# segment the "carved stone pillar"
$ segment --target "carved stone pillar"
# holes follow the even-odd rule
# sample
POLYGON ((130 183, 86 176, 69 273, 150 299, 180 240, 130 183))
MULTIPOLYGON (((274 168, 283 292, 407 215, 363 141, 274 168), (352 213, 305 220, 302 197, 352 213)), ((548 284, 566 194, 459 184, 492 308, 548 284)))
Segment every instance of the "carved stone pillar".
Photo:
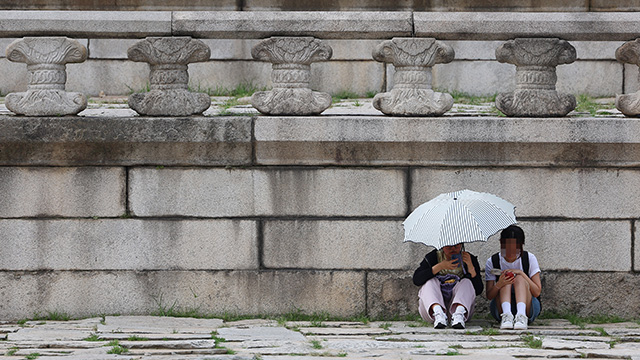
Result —
MULTIPOLYGON (((640 90, 634 93, 616 96, 616 108, 627 116, 640 116, 640 90)), ((625 43, 616 50, 616 59, 624 63, 636 64, 636 65, 640 66, 640 38, 625 43)), ((640 79, 640 72, 639 74, 639 81, 640 79)))
POLYGON ((311 76, 310 63, 329 60, 332 55, 332 48, 321 41, 312 37, 272 37, 262 41, 252 48, 252 58, 272 63, 272 90, 253 93, 251 100, 252 105, 263 114, 274 115, 316 115, 327 109, 331 104, 331 97, 328 93, 312 91, 309 85, 311 76))
POLYGON ((564 116, 576 107, 576 101, 573 95, 558 93, 556 89, 556 66, 560 64, 568 64, 574 62, 576 58, 576 49, 566 41, 555 38, 518 38, 506 42, 496 49, 496 57, 499 62, 508 63, 516 65, 517 85, 515 92, 499 94, 496 99, 496 107, 508 116, 537 117, 557 117, 564 116))
POLYGON ((389 92, 377 94, 373 100, 373 106, 387 115, 410 116, 434 116, 441 115, 450 109, 454 103, 451 94, 435 92, 431 89, 431 67, 438 63, 450 63, 454 58, 454 50, 448 45, 433 38, 395 38, 383 42, 376 47, 373 52, 373 59, 382 62, 391 62, 395 66, 394 85, 393 89, 389 92))
POLYGON ((8 94, 5 99, 5 104, 8 109, 17 114, 31 116, 47 116, 74 115, 85 109, 87 105, 87 98, 84 94, 65 91, 66 77, 66 63, 79 63, 85 61, 87 57, 87 51, 85 47, 75 40, 64 37, 27 37, 16 40, 7 47, 6 54, 8 60, 16 62, 22 62, 27 64, 28 76, 28 87, 26 92, 8 94))
POLYGON ((189 63, 207 61, 210 57, 210 48, 201 41, 187 37, 149 37, 136 43, 128 49, 128 58, 134 61, 145 62, 149 63, 151 69, 150 76, 150 91, 146 93, 134 93, 129 96, 129 106, 141 115, 160 116, 185 116, 203 113, 211 104, 211 99, 207 94, 189 92, 188 87, 189 76, 187 71, 189 63))

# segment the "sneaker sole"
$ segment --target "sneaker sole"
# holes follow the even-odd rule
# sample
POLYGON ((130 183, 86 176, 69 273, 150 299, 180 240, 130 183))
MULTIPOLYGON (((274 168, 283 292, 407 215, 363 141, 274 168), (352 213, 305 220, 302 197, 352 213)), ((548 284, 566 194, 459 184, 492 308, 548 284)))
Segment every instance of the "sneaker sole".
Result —
POLYGON ((516 330, 527 330, 528 327, 526 326, 514 326, 513 329, 516 330))
POLYGON ((465 329, 465 326, 461 324, 457 323, 459 324, 456 324, 452 325, 452 328, 457 329, 465 329))
POLYGON ((442 329, 446 328, 446 325, 441 323, 433 327, 436 329, 442 329))

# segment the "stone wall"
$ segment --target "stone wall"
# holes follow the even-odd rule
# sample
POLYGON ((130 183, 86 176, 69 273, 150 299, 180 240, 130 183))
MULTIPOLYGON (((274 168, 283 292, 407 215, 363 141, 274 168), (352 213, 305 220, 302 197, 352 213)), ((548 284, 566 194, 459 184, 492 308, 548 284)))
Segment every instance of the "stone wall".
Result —
MULTIPOLYGON (((0 319, 18 319, 49 311, 66 312, 74 316, 116 313, 145 314, 169 305, 209 313, 278 314, 297 310, 347 316, 362 314, 391 317, 417 312, 417 290, 409 277, 428 249, 420 244, 403 243, 402 221, 413 208, 438 194, 464 188, 492 192, 514 203, 519 221, 527 233, 526 248, 538 255, 543 272, 544 310, 570 310, 582 315, 599 314, 636 315, 640 310, 638 298, 627 296, 640 286, 640 247, 635 246, 639 208, 640 122, 631 118, 583 118, 531 119, 488 117, 406 118, 334 115, 310 117, 272 117, 108 118, 3 116, 0 120, 0 226, 4 246, 0 254, 0 319)), ((467 246, 483 263, 499 246, 494 237, 487 243, 467 246)))

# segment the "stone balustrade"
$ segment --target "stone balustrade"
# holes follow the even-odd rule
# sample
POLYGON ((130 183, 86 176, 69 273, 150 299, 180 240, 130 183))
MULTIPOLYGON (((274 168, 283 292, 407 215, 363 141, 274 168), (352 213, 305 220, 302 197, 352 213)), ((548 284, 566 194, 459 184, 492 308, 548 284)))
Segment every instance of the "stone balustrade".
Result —
MULTIPOLYGON (((472 13, 388 12, 165 12, 130 12, 0 11, 0 36, 28 36, 7 50, 9 60, 27 62, 30 74, 29 90, 25 93, 12 93, 7 98, 7 107, 19 115, 75 115, 84 108, 86 101, 82 94, 64 92, 65 62, 83 62, 87 55, 69 56, 67 42, 79 51, 84 47, 68 38, 63 45, 55 35, 119 38, 146 37, 129 50, 129 60, 148 62, 151 67, 149 94, 131 94, 129 105, 141 115, 162 116, 183 116, 201 113, 210 105, 207 97, 187 91, 187 63, 209 60, 210 49, 197 38, 268 38, 254 46, 252 53, 255 59, 273 63, 272 91, 255 93, 251 104, 262 113, 276 115, 317 115, 330 106, 330 94, 311 91, 310 82, 313 62, 330 60, 332 49, 321 39, 352 39, 387 38, 371 53, 374 60, 395 65, 394 89, 377 95, 374 106, 387 115, 416 116, 438 116, 450 109, 453 103, 450 95, 431 90, 431 68, 434 64, 450 62, 456 56, 445 40, 509 40, 496 50, 496 60, 517 65, 517 90, 499 95, 495 106, 508 116, 541 117, 564 116, 575 108, 575 99, 570 95, 558 93, 555 89, 557 65, 572 63, 576 58, 576 49, 568 42, 574 40, 634 40, 640 30, 640 24, 632 13, 472 13), (44 73, 57 75, 49 89, 41 80, 44 73), (42 56, 56 57, 62 60, 37 59, 42 56), (52 106, 52 97, 61 99, 52 106)), ((634 117, 638 112, 632 109, 635 95, 623 95, 618 100, 620 111, 634 117)), ((617 53, 619 61, 635 63, 631 44, 617 53)))

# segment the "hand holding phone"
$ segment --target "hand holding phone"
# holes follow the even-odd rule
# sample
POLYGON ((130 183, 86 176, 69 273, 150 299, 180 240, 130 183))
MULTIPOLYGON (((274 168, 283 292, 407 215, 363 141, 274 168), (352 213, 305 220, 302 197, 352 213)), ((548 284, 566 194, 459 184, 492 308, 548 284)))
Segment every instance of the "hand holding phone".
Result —
POLYGON ((462 254, 455 254, 451 256, 451 259, 457 261, 457 266, 460 267, 462 266, 463 259, 462 258, 462 254))

